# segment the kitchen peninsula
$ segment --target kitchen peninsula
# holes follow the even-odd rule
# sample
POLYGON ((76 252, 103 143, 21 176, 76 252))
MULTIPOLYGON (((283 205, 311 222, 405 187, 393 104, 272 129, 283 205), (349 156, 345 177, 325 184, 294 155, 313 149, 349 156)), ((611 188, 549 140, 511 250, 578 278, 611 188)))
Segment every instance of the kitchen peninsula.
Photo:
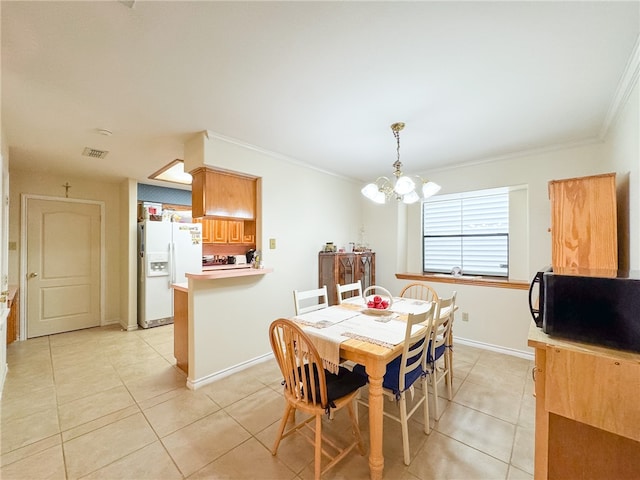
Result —
POLYGON ((186 273, 187 283, 174 284, 174 352, 178 366, 187 374, 187 388, 196 389, 210 382, 216 377, 237 367, 252 361, 238 348, 242 341, 220 341, 220 339, 245 339, 246 324, 236 315, 229 314, 229 297, 237 296, 237 306, 243 306, 264 275, 272 273, 272 268, 243 268, 207 269, 200 273, 186 273), (221 305, 221 297, 226 299, 225 305, 221 305))

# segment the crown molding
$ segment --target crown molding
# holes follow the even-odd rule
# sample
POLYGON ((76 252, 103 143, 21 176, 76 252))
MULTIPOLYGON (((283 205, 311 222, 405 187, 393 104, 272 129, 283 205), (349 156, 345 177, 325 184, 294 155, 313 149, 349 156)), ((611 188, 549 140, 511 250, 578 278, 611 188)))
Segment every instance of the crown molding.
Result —
POLYGON ((622 109, 626 103, 635 85, 637 84, 640 73, 640 34, 637 39, 633 50, 630 56, 613 98, 599 134, 600 140, 604 140, 610 129, 615 123, 622 109))
POLYGON ((238 139, 219 134, 210 130, 205 130, 203 133, 208 140, 215 139, 229 143, 238 146, 243 147, 285 162, 309 169, 338 178, 355 182, 359 180, 331 171, 326 170, 282 154, 248 143, 238 139))

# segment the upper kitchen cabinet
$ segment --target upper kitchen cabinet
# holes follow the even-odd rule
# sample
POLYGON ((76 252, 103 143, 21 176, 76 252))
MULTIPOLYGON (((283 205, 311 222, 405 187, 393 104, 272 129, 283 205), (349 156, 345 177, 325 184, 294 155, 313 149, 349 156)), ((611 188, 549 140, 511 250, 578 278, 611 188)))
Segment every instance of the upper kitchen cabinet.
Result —
POLYGON ((611 270, 618 270, 618 248, 615 173, 593 176, 549 181, 549 195, 551 207, 552 262, 554 270, 564 267, 611 270))
POLYGON ((192 217, 211 217, 254 220, 256 216, 256 178, 233 173, 201 167, 191 172, 192 178, 192 217))

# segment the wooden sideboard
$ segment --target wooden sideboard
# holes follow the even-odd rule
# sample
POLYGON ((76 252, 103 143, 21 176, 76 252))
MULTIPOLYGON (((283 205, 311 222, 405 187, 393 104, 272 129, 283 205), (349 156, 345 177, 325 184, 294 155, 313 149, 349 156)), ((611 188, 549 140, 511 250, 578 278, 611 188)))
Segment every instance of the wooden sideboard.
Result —
POLYGON ((363 290, 375 283, 375 252, 366 252, 340 253, 331 253, 319 252, 319 278, 318 287, 326 285, 328 294, 329 306, 338 304, 336 288, 336 284, 343 285, 360 281, 363 290))
POLYGON ((539 480, 544 479, 573 480, 592 479, 605 480, 640 479, 640 354, 622 351, 551 337, 545 334, 532 321, 527 344, 535 349, 535 364, 534 371, 536 406, 534 479, 539 480))

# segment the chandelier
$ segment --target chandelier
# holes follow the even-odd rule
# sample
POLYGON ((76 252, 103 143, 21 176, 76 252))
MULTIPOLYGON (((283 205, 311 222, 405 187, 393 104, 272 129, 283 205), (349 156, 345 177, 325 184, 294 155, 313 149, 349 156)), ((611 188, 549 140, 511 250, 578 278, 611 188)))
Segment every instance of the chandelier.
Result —
POLYGON ((399 132, 404 128, 405 124, 400 122, 390 125, 397 143, 397 159, 393 164, 394 170, 393 174, 395 178, 391 179, 384 176, 378 177, 375 181, 364 186, 361 191, 364 196, 376 203, 383 204, 393 199, 400 201, 406 204, 412 204, 419 200, 421 197, 425 199, 437 193, 441 188, 438 184, 423 179, 416 175, 409 176, 404 174, 401 170, 402 164, 400 161, 400 141, 399 132))

